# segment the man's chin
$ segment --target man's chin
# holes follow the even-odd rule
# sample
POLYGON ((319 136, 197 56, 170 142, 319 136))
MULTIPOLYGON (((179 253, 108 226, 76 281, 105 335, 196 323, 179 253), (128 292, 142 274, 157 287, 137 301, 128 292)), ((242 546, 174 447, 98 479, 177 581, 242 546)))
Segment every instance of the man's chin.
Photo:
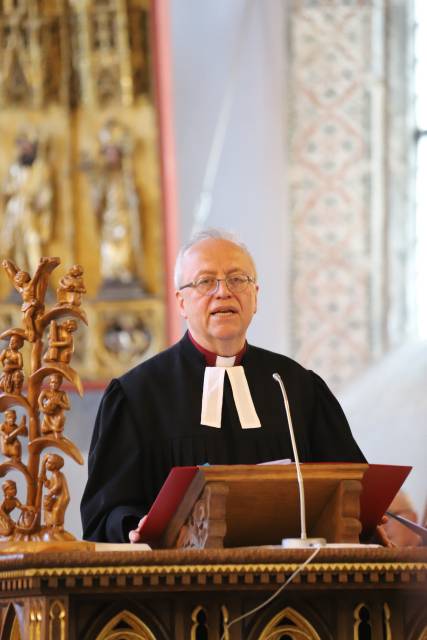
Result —
POLYGON ((225 326, 227 325, 223 325, 215 328, 209 334, 215 339, 228 341, 232 340, 237 339, 242 336, 242 331, 237 331, 235 327, 225 326))
POLYGON ((190 333, 197 343, 208 350, 218 354, 223 355, 232 351, 229 355, 233 355, 241 349, 245 343, 245 335, 242 331, 241 327, 238 328, 223 324, 220 326, 210 326, 208 332, 201 333, 194 330, 189 327, 190 333))
POLYGON ((211 343, 216 345, 215 351, 218 353, 223 352, 227 352, 232 351, 231 355, 233 355, 242 348, 245 342, 245 336, 238 332, 239 333, 223 330, 221 331, 217 331, 212 333, 210 337, 211 343), (220 350, 219 348, 222 344, 224 348, 220 350))

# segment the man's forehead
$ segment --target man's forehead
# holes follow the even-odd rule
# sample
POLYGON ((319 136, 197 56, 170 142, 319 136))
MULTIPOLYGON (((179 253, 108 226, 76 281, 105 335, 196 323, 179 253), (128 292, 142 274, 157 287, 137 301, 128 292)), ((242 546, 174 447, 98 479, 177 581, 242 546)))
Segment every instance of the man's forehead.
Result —
POLYGON ((189 262, 216 262, 220 263, 232 261, 239 262, 252 262, 249 254, 236 244, 228 240, 216 239, 210 239, 199 242, 188 249, 184 255, 184 261, 189 262))
POLYGON ((186 271, 189 267, 192 271, 207 270, 211 271, 220 270, 224 270, 229 271, 243 269, 254 268, 253 262, 248 253, 238 245, 230 241, 221 239, 210 239, 202 241, 191 247, 183 256, 183 266, 186 271))

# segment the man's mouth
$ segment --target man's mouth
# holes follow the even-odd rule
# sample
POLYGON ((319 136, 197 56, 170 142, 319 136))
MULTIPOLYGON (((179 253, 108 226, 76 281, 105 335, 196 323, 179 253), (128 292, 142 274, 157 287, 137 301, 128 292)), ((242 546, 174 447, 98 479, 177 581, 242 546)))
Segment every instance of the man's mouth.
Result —
POLYGON ((232 308, 222 308, 212 311, 211 314, 213 316, 225 316, 232 315, 236 313, 236 310, 232 308))

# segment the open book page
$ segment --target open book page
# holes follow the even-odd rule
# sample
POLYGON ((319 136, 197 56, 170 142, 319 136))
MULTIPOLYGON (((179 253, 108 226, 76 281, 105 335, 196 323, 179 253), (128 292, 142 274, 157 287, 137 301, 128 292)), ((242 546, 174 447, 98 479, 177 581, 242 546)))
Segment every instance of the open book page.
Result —
POLYGON ((95 551, 150 551, 151 547, 145 543, 111 543, 95 542, 95 551))
POLYGON ((278 460, 270 461, 259 463, 257 464, 262 465, 270 465, 287 464, 291 464, 293 460, 289 459, 280 459, 278 460))

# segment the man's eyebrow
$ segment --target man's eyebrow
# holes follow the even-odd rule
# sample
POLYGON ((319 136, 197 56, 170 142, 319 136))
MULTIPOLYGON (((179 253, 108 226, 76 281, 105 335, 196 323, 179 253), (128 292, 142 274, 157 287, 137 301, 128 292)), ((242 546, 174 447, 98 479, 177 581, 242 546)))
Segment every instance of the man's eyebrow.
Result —
POLYGON ((193 279, 195 280, 201 277, 202 276, 211 276, 215 277, 217 272, 214 270, 204 269, 200 269, 200 270, 196 272, 196 274, 193 279))
MULTIPOLYGON (((200 269, 196 274, 196 278, 205 275, 216 277, 216 276, 218 272, 217 270, 204 269, 200 269)), ((247 274, 247 270, 244 269, 240 267, 231 267, 231 268, 224 271, 225 274, 228 275, 235 273, 238 273, 247 274)))

